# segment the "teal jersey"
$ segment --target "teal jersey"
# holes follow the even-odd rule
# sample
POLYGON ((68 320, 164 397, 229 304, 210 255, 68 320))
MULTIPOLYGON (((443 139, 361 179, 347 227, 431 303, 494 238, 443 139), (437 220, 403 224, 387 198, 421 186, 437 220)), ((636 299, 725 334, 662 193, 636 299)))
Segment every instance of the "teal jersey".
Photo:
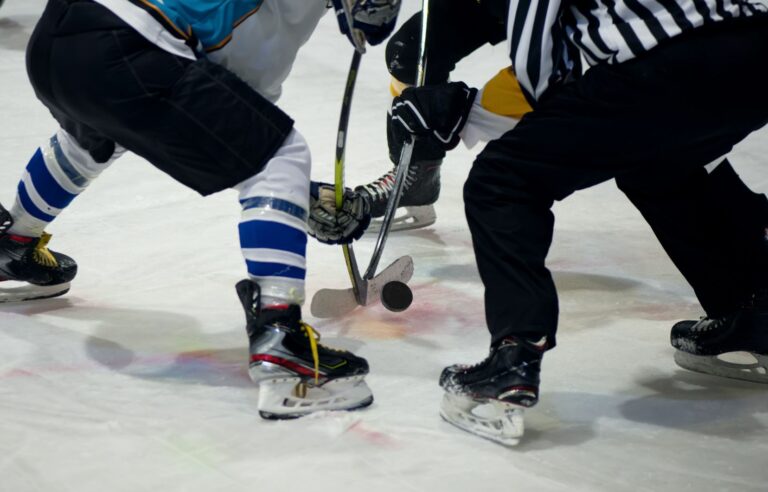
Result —
POLYGON ((203 50, 209 52, 222 47, 231 39, 233 29, 251 15, 258 11, 264 0, 132 0, 132 2, 143 7, 178 36, 195 44, 199 43, 203 50))

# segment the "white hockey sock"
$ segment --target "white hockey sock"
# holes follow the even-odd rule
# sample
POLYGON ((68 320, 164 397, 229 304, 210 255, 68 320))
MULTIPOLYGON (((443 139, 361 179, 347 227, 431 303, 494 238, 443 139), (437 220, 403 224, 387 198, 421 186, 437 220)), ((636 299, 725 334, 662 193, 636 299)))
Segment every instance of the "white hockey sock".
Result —
POLYGON ((97 163, 86 150, 82 149, 66 131, 61 129, 32 156, 18 186, 16 200, 10 211, 15 223, 8 232, 21 236, 40 237, 47 225, 51 222, 105 169, 121 154, 122 150, 116 151, 110 160, 104 163, 97 163))
POLYGON ((259 174, 240 183, 235 187, 240 193, 240 201, 243 210, 239 230, 241 246, 250 278, 257 282, 261 289, 261 302, 263 307, 286 304, 303 304, 305 296, 304 287, 306 272, 306 225, 309 202, 309 191, 311 156, 306 141, 294 128, 282 146, 259 174))

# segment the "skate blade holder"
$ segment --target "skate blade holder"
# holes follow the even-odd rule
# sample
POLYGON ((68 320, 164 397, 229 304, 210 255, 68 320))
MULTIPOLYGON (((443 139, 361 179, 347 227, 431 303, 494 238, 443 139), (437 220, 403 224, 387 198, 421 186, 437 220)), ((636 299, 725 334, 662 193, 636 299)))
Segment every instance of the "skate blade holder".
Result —
POLYGON ((9 280, 0 280, 0 303, 8 303, 51 298, 60 296, 68 292, 70 288, 70 282, 53 285, 44 286, 31 284, 24 282, 9 280))
POLYGON ((764 384, 768 384, 768 356, 749 352, 729 352, 714 356, 693 355, 680 350, 675 351, 674 360, 678 366, 696 372, 764 384))
POLYGON ((457 395, 446 393, 443 398, 440 410, 441 417, 449 423, 465 431, 509 447, 517 446, 524 432, 524 408, 520 406, 495 400, 479 400, 463 395, 457 395))
POLYGON ((321 385, 315 385, 314 380, 296 377, 284 378, 267 381, 262 381, 259 385, 259 396, 258 407, 260 415, 264 418, 273 420, 298 418, 313 413, 324 411, 344 411, 362 408, 371 404, 373 400, 372 394, 362 375, 348 378, 333 379, 321 385))
MULTIPOLYGON (((395 232, 419 229, 427 227, 435 223, 437 218, 435 210, 433 205, 424 205, 422 206, 408 206, 398 209, 397 214, 393 220, 390 231, 395 232), (402 213, 400 211, 404 209, 402 213)), ((382 228, 382 220, 373 220, 366 232, 371 234, 380 232, 382 228)))

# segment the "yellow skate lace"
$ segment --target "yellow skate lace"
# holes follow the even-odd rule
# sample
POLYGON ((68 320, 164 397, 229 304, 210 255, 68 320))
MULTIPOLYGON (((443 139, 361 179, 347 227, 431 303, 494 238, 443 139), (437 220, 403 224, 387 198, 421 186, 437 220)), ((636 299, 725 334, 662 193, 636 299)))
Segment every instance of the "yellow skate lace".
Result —
POLYGON ((32 260, 43 266, 54 268, 58 266, 58 262, 47 246, 52 236, 53 235, 43 232, 32 253, 32 260))
POLYGON ((311 352, 313 357, 315 378, 315 384, 319 384, 319 358, 318 345, 319 335, 308 323, 301 322, 301 327, 306 333, 309 339, 311 352))

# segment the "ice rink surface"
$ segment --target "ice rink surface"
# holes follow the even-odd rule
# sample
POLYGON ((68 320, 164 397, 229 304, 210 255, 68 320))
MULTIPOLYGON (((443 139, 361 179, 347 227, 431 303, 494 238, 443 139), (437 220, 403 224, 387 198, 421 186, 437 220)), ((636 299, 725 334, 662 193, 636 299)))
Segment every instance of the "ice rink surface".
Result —
MULTIPOLYGON (((667 336, 673 322, 702 314, 690 289, 671 264, 641 218, 612 182, 581 192, 556 205, 556 235, 549 262, 561 294, 559 346, 544 358, 541 404, 527 414, 528 432, 518 448, 507 449, 457 430, 440 420, 438 374, 447 363, 478 361, 488 353, 481 292, 462 206, 461 189, 475 152, 460 148, 445 161, 437 224, 427 230, 400 234, 389 241, 384 262, 406 253, 415 257, 414 303, 408 311, 395 315, 378 306, 358 310, 342 320, 313 321, 328 344, 352 349, 370 360, 375 403, 369 410, 274 423, 261 420, 256 411, 257 391, 247 378, 244 320, 233 286, 245 273, 235 230, 240 209, 233 191, 202 199, 133 155, 122 157, 51 226, 53 248, 72 255, 81 267, 71 293, 61 299, 0 306, 0 492, 86 492, 296 490, 321 491, 637 491, 764 491, 768 489, 768 388, 690 373, 675 367, 667 336)), ((27 158, 57 129, 54 121, 34 96, 25 72, 23 48, 44 4, 43 0, 9 0, 0 11, 0 201, 9 206, 27 158)), ((314 177, 331 181, 335 130, 351 50, 329 14, 300 55, 281 102, 314 149, 314 177)), ((352 119, 348 180, 353 185, 375 178, 387 168, 383 118, 389 99, 382 47, 365 56, 352 119)), ((750 136, 731 156, 736 169, 753 189, 768 192, 768 130, 750 136)), ((320 288, 349 286, 340 249, 310 243, 308 295, 320 288)), ((502 46, 484 49, 465 61, 455 76, 479 86, 506 63, 502 46)), ((358 249, 369 252, 374 239, 366 238, 358 249)), ((413 13, 418 2, 407 0, 406 10, 413 13)))

